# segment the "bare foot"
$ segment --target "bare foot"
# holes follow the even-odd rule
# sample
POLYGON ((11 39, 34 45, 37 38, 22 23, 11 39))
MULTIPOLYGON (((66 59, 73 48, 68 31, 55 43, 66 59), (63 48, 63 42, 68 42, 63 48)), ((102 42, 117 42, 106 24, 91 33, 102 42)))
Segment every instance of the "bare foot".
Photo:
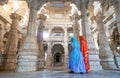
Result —
POLYGON ((90 68, 87 72, 87 73, 91 72, 91 70, 90 68))

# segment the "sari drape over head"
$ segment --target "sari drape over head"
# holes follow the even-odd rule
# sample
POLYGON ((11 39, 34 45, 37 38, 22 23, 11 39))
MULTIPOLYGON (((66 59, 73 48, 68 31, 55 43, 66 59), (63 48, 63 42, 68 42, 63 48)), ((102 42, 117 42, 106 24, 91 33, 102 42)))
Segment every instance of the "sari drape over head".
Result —
POLYGON ((85 66, 86 68, 86 72, 89 72, 90 70, 89 60, 88 55, 88 49, 87 42, 83 36, 79 36, 80 44, 81 45, 80 49, 83 55, 84 59, 85 66))
POLYGON ((71 46, 73 47, 71 51, 69 60, 68 64, 68 68, 71 69, 69 70, 75 73, 85 73, 86 71, 86 70, 83 57, 81 51, 80 52, 80 47, 79 43, 76 38, 72 37, 74 38, 71 38, 71 46))

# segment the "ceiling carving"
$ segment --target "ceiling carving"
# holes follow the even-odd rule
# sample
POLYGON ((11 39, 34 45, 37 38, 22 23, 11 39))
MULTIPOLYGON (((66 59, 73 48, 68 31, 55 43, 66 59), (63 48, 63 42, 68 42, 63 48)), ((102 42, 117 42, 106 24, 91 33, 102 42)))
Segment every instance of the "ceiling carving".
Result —
POLYGON ((59 32, 64 33, 64 30, 60 27, 54 27, 52 30, 53 34, 54 32, 59 33, 61 33, 59 32))
POLYGON ((52 3, 47 3, 47 6, 45 6, 45 9, 51 11, 51 9, 53 13, 59 13, 57 14, 62 13, 66 11, 67 12, 71 10, 71 8, 70 3, 66 3, 58 2, 50 2, 52 3))

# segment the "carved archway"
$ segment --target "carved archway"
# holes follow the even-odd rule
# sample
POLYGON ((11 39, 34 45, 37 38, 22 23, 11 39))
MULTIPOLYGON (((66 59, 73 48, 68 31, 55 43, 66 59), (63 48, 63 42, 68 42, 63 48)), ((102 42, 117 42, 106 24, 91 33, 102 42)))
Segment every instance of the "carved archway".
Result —
POLYGON ((60 52, 55 52, 54 56, 53 54, 54 62, 54 66, 60 66, 62 63, 62 53, 60 52))
POLYGON ((53 48, 52 46, 52 52, 51 50, 52 54, 52 66, 63 66, 64 64, 64 49, 62 45, 60 44, 54 44, 53 48))

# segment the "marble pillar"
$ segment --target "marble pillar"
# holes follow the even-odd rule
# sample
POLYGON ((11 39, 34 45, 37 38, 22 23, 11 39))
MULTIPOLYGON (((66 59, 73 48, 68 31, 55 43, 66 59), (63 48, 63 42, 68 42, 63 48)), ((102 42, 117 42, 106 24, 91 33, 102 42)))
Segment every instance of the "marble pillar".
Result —
POLYGON ((46 68, 49 69, 51 68, 52 64, 52 57, 53 59, 51 52, 52 47, 50 46, 52 46, 50 41, 49 40, 48 45, 47 55, 46 64, 46 68))
POLYGON ((44 60, 45 56, 43 44, 43 31, 44 25, 43 24, 46 19, 46 16, 42 14, 38 14, 38 20, 37 18, 38 26, 37 38, 38 44, 39 54, 38 61, 39 59, 38 64, 38 69, 40 69, 40 70, 44 68, 45 58, 44 60))
POLYGON ((67 25, 64 29, 64 64, 65 68, 67 68, 69 56, 68 45, 68 38, 67 25))
POLYGON ((101 62, 103 69, 112 69, 116 68, 115 62, 114 61, 113 54, 109 45, 109 43, 107 39, 107 37, 105 33, 103 22, 103 16, 102 12, 99 12, 96 16, 96 20, 98 27, 97 25, 98 33, 98 41, 100 56, 101 62))
POLYGON ((36 21, 37 19, 37 10, 35 6, 37 5, 37 4, 33 7, 32 5, 30 8, 30 13, 29 17, 30 15, 29 20, 27 34, 25 40, 23 44, 20 48, 18 52, 18 60, 17 65, 16 72, 22 72, 33 71, 37 71, 38 67, 38 54, 39 56, 38 52, 37 37, 37 32, 38 26, 36 21))
POLYGON ((0 23, 0 71, 3 71, 3 50, 4 46, 3 39, 5 33, 4 26, 3 27, 0 23))
POLYGON ((3 43, 3 38, 5 33, 4 26, 3 27, 0 23, 0 54, 2 54, 4 44, 3 43))
POLYGON ((76 14, 70 17, 73 22, 73 27, 72 25, 73 29, 74 36, 78 41, 79 39, 79 30, 80 32, 79 27, 80 29, 78 21, 79 19, 79 15, 76 14))
POLYGON ((81 0, 82 4, 81 10, 81 14, 82 18, 81 17, 82 23, 81 21, 82 25, 81 23, 82 27, 81 25, 82 29, 82 32, 84 37, 86 38, 88 47, 89 61, 90 66, 91 70, 95 70, 94 71, 98 70, 102 70, 102 65, 101 67, 100 61, 99 52, 95 46, 95 45, 90 29, 90 27, 87 14, 86 11, 87 13, 86 9, 85 2, 84 0, 81 0))
POLYGON ((52 65, 52 57, 53 59, 51 51, 52 47, 51 38, 51 32, 52 28, 49 28, 49 32, 48 30, 49 34, 48 47, 47 51, 47 55, 46 64, 46 68, 50 69, 52 65))
POLYGON ((18 49, 17 51, 18 41, 18 29, 17 31, 19 24, 20 19, 21 21, 21 16, 17 15, 19 14, 13 13, 10 15, 10 17, 12 20, 12 22, 10 32, 8 39, 6 48, 4 54, 5 52, 5 58, 4 56, 5 60, 4 58, 5 66, 5 70, 10 71, 15 71, 16 66, 17 62, 17 53, 18 49))

